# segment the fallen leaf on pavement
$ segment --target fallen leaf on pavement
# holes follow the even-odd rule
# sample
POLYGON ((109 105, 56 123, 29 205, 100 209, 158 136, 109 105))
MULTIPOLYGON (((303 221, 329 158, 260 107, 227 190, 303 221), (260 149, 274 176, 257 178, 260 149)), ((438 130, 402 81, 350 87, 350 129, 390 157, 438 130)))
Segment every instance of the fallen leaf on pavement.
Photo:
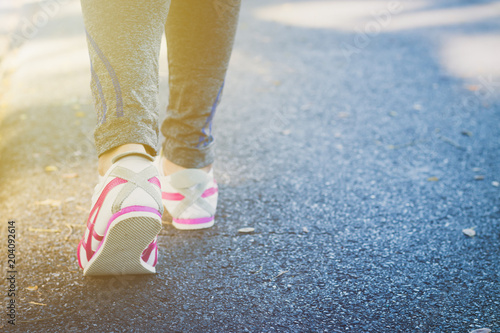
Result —
POLYGON ((62 178, 69 179, 76 178, 78 177, 78 173, 66 173, 62 175, 62 178))
POLYGON ((466 149, 451 139, 445 136, 440 136, 439 139, 459 149, 465 150, 463 149, 466 149))
POLYGON ((47 199, 43 201, 35 201, 35 204, 38 205, 48 205, 53 207, 57 207, 61 205, 61 201, 59 200, 47 199))
POLYGON ((89 210, 79 205, 78 204, 75 208, 78 210, 85 212, 86 212, 89 210))
POLYGON ((290 272, 287 270, 285 271, 281 271, 272 279, 276 279, 278 278, 284 274, 290 272))
POLYGON ((29 231, 40 232, 45 232, 54 233, 59 232, 62 230, 56 229, 47 229, 35 228, 29 227, 28 229, 29 231))
POLYGON ((260 266, 259 270, 255 271, 250 271, 251 274, 255 274, 261 272, 263 270, 263 266, 260 266))
POLYGON ((47 166, 43 169, 47 172, 53 172, 58 170, 58 168, 57 167, 53 165, 48 165, 50 166, 47 166))
POLYGON ((247 228, 242 228, 237 231, 240 233, 251 233, 255 231, 255 228, 249 227, 245 227, 247 228))

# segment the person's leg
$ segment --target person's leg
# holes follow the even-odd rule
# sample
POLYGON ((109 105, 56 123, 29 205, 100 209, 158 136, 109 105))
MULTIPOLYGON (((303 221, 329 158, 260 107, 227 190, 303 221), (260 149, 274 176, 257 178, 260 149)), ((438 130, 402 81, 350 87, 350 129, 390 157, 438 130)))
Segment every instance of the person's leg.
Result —
POLYGON ((172 217, 172 225, 179 229, 201 229, 211 227, 214 223, 218 194, 218 189, 211 166, 214 160, 214 140, 212 134, 212 122, 222 94, 222 90, 235 35, 240 5, 240 0, 172 0, 170 11, 165 27, 169 62, 169 83, 170 93, 166 119, 162 125, 161 130, 166 139, 163 145, 163 157, 158 160, 164 206, 172 217))
POLYGON ((99 157, 99 181, 92 198, 92 206, 85 233, 79 244, 77 253, 79 264, 85 275, 136 274, 154 273, 157 260, 157 249, 156 236, 161 228, 161 217, 163 209, 158 171, 154 165, 152 155, 156 155, 158 135, 158 59, 164 25, 168 12, 169 0, 81 0, 91 63, 91 85, 98 122, 95 132, 96 149, 99 157))
POLYGON ((163 154, 166 158, 163 162, 164 171, 168 174, 187 168, 209 169, 214 160, 214 140, 212 134, 212 123, 216 108, 220 100, 224 81, 233 45, 240 6, 240 0, 172 0, 169 14, 165 27, 167 41, 169 68, 169 85, 170 91, 167 117, 162 125, 161 130, 166 139, 163 145, 163 154))
POLYGON ((168 12, 169 0, 132 0, 112 1, 81 0, 91 64, 91 87, 98 118, 98 122, 95 132, 96 149, 99 157, 99 170, 101 175, 109 168, 112 157, 125 149, 141 150, 155 155, 158 143, 158 95, 159 91, 158 62, 161 40, 168 12))

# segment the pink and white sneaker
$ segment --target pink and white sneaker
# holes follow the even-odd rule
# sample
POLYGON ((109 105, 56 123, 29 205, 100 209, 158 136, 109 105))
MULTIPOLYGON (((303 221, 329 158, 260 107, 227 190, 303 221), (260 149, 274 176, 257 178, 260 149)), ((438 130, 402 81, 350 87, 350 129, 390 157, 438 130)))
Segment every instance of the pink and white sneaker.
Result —
POLYGON ((92 199, 92 208, 88 219, 86 231, 78 246, 77 254, 79 263, 84 275, 113 275, 136 274, 151 274, 156 272, 155 268, 157 261, 157 236, 162 226, 161 218, 163 211, 163 205, 161 201, 161 192, 157 169, 153 164, 153 158, 147 154, 136 152, 126 152, 113 158, 112 165, 96 187, 92 199))
POLYGON ((218 192, 218 187, 215 181, 212 168, 208 174, 204 171, 196 169, 186 169, 165 177, 163 171, 161 153, 155 162, 159 172, 162 191, 162 201, 165 208, 172 217, 172 223, 175 228, 183 230, 192 230, 208 228, 214 226, 214 218, 217 204, 218 192))

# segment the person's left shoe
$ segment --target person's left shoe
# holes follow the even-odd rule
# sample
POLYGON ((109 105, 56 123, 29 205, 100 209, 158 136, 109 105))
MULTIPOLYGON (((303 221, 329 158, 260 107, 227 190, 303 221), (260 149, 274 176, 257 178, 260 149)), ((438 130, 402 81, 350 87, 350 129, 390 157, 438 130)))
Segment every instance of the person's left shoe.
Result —
POLYGON ((195 230, 209 228, 213 226, 217 204, 218 194, 218 187, 214 177, 213 169, 208 172, 197 169, 187 169, 176 172, 168 176, 164 175, 162 164, 162 154, 156 158, 155 163, 159 171, 162 191, 162 200, 165 208, 172 218, 172 224, 176 229, 185 230, 195 230))
POLYGON ((127 152, 114 157, 112 165, 96 187, 92 200, 92 208, 88 219, 86 232, 78 246, 77 254, 79 263, 85 276, 94 275, 152 274, 156 272, 157 254, 157 236, 162 226, 161 218, 163 211, 160 183, 157 170, 153 163, 153 158, 147 154, 136 152, 127 152))

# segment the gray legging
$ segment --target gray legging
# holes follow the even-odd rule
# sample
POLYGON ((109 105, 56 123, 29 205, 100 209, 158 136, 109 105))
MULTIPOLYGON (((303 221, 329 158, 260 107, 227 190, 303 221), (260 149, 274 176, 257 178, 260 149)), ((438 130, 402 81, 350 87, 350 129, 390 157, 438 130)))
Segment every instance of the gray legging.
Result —
POLYGON ((143 144, 151 154, 156 155, 158 143, 159 93, 159 54, 162 35, 165 30, 167 40, 169 69, 169 102, 166 119, 160 128, 166 139, 163 146, 164 154, 168 160, 187 168, 201 168, 213 162, 214 157, 211 125, 216 107, 220 99, 234 39, 241 0, 81 0, 91 64, 91 88, 98 119, 95 135, 96 148, 99 155, 115 147, 129 143, 143 144))

